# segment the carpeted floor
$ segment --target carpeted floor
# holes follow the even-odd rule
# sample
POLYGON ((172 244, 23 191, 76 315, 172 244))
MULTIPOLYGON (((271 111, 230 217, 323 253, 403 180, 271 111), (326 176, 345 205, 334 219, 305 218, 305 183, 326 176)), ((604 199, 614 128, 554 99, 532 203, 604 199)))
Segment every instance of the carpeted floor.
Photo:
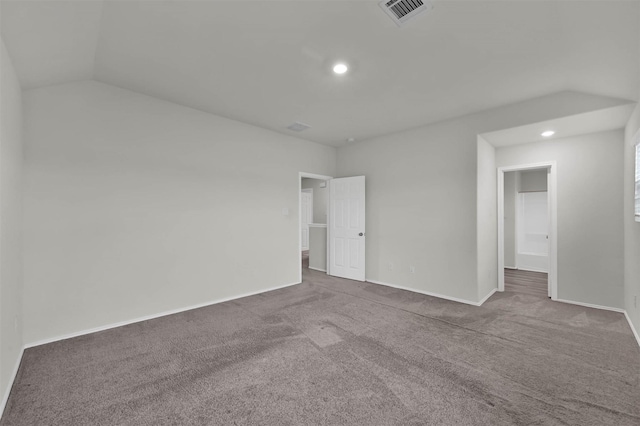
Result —
POLYGON ((517 286, 507 286, 505 293, 496 293, 480 308, 377 285, 330 278, 322 273, 304 269, 304 283, 292 287, 26 350, 1 425, 227 425, 231 424, 290 425, 327 424, 362 425, 640 425, 640 350, 622 314, 553 302, 542 296, 518 291, 517 286))

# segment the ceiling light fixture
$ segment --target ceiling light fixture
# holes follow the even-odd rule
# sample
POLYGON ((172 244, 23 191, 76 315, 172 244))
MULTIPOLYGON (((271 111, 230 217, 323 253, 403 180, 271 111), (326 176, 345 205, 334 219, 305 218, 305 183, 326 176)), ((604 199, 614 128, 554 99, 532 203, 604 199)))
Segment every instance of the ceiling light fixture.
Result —
POLYGON ((334 73, 339 74, 343 74, 347 72, 348 68, 346 64, 342 63, 338 63, 334 65, 333 69, 334 73))
POLYGON ((554 135, 556 131, 548 130, 541 133, 541 136, 545 137, 549 137, 554 135))

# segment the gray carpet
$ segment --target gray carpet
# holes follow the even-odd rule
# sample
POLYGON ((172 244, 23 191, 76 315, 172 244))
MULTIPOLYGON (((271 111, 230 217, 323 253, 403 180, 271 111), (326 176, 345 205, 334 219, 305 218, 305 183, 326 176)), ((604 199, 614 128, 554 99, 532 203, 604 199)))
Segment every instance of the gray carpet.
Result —
POLYGON ((305 270, 301 285, 55 343, 27 349, 1 425, 178 425, 231 424, 460 425, 640 425, 640 351, 622 314, 552 302, 548 299, 510 289, 493 297, 479 308, 367 283, 333 279, 320 272, 305 270))

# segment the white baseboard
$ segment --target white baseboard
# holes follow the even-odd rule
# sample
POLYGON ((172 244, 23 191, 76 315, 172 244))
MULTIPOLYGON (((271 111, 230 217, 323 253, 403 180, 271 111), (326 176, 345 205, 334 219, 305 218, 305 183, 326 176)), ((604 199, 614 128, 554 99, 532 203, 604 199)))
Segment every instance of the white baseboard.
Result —
POLYGON ((301 282, 295 282, 258 291, 239 295, 207 302, 149 315, 119 322, 105 325, 88 329, 31 342, 25 344, 25 349, 67 339, 89 334, 140 322, 187 311, 217 304, 255 295, 280 289, 299 284, 301 282))
POLYGON ((475 306, 481 306, 484 301, 490 297, 497 289, 495 289, 480 302, 474 302, 469 300, 443 295, 438 293, 428 292, 412 288, 405 287, 392 284, 370 279, 366 279, 367 282, 408 291, 425 295, 439 298, 475 306))
POLYGON ((514 266, 513 267, 511 266, 504 266, 505 269, 516 270, 518 270, 518 268, 514 266))
POLYGON ((309 266, 308 269, 311 269, 316 271, 325 272, 326 274, 326 269, 322 269, 309 266))
POLYGON ((564 303, 582 306, 591 308, 611 311, 621 313, 625 313, 625 309, 604 306, 587 303, 580 302, 561 299, 556 299, 553 301, 564 303))
POLYGON ((480 306, 484 304, 498 289, 496 288, 494 288, 483 298, 478 302, 478 306, 480 306))
POLYGON ((640 347, 640 336, 638 332, 635 328, 628 314, 625 309, 624 314, 625 316, 633 333, 638 344, 640 347))
POLYGON ((0 403, 0 419, 4 413, 10 394, 11 390, 16 378, 22 359, 24 352, 24 346, 20 351, 20 353, 17 359, 12 373, 6 389, 2 397, 2 401, 0 403))

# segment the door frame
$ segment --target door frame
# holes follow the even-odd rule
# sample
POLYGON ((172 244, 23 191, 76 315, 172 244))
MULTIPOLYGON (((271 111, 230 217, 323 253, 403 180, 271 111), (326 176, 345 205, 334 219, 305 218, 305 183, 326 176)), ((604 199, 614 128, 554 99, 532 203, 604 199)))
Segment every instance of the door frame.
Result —
MULTIPOLYGON (((302 283, 302 264, 300 258, 302 249, 301 242, 301 226, 302 222, 301 201, 301 195, 302 189, 301 182, 303 178, 310 178, 320 180, 328 181, 334 178, 332 176, 322 175, 312 173, 304 172, 299 172, 298 177, 298 217, 297 224, 298 232, 297 230, 298 240, 298 249, 296 254, 299 274, 298 275, 298 283, 302 283)), ((329 203, 327 201, 327 222, 329 222, 328 211, 329 207, 329 203)), ((329 241, 327 231, 327 251, 329 241)))
POLYGON ((548 169, 547 184, 547 190, 549 214, 549 263, 548 284, 551 300, 558 300, 557 241, 557 165, 555 161, 500 167, 497 168, 497 208, 498 230, 498 291, 504 291, 504 172, 522 171, 538 169, 548 169))

